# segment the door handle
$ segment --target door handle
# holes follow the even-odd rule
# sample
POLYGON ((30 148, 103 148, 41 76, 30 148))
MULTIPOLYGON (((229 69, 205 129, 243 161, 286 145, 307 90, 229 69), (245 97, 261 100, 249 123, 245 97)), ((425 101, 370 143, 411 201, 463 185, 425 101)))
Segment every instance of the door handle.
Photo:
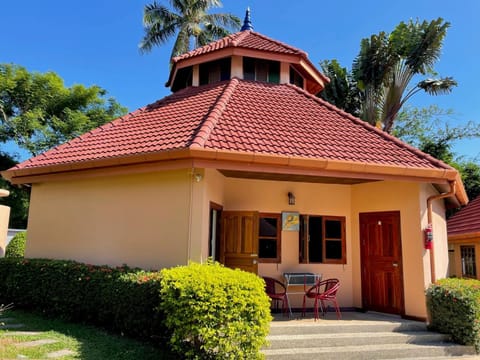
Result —
POLYGON ((258 254, 250 254, 250 257, 258 257, 258 254))
POLYGON ((397 262, 393 262, 392 265, 394 267, 398 267, 398 263, 397 262))
POLYGON ((257 260, 254 259, 252 262, 254 265, 257 264, 257 260))

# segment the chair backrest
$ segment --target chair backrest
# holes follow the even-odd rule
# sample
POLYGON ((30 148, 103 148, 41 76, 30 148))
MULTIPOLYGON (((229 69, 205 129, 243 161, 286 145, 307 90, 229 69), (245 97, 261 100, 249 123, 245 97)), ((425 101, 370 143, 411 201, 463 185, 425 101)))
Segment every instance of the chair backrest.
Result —
POLYGON ((323 297, 327 298, 328 297, 334 298, 340 286, 340 283, 338 279, 333 278, 331 279, 324 280, 325 284, 324 283, 325 286, 323 292, 321 293, 323 297))
POLYGON ((339 287, 340 287, 340 283, 338 279, 333 278, 331 279, 321 280, 316 283, 316 284, 306 291, 307 294, 314 295, 318 295, 323 294, 329 296, 335 296, 336 292, 337 292, 339 287))
POLYGON ((267 294, 277 294, 277 285, 282 288, 283 291, 285 287, 284 286, 281 282, 273 278, 269 277, 263 277, 263 278, 265 282, 265 290, 267 294))

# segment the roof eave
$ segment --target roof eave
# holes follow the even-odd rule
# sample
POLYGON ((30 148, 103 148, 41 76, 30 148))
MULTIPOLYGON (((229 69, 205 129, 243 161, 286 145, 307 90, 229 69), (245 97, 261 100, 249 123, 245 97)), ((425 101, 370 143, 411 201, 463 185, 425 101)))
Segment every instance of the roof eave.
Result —
POLYGON ((36 183, 53 179, 59 174, 70 174, 74 177, 80 177, 83 171, 99 170, 109 168, 124 167, 127 172, 129 166, 144 164, 158 164, 162 162, 185 160, 192 160, 192 165, 199 164, 210 167, 219 168, 226 166, 240 170, 246 170, 260 172, 273 170, 288 173, 293 171, 297 173, 327 175, 338 177, 358 177, 376 180, 406 180, 444 184, 457 179, 456 197, 461 204, 466 204, 468 200, 462 182, 458 181, 459 175, 455 169, 425 168, 418 168, 393 165, 387 165, 328 159, 285 156, 270 154, 229 151, 198 148, 186 148, 148 154, 140 154, 132 156, 53 165, 33 168, 12 169, 1 172, 2 176, 14 184, 36 183))

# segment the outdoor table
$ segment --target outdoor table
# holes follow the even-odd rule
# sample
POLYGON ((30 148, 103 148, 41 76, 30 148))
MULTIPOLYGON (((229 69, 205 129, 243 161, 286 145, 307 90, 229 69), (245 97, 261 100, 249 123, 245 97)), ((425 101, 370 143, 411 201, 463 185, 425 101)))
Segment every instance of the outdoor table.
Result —
POLYGON ((293 316, 291 308, 290 295, 301 294, 305 294, 309 287, 314 285, 321 280, 322 276, 321 274, 318 274, 306 272, 287 272, 283 274, 285 281, 286 293, 288 304, 289 312, 289 316, 293 316), (291 287, 297 287, 303 285, 303 293, 297 289, 292 291, 291 287))

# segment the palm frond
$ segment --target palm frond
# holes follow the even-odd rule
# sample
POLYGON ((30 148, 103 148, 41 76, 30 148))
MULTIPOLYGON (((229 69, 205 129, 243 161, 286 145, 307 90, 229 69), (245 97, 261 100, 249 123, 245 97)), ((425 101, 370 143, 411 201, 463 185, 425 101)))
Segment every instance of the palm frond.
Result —
POLYGON ((452 91, 453 87, 458 85, 456 81, 451 77, 445 77, 447 78, 433 79, 427 79, 422 81, 417 84, 417 87, 423 90, 429 94, 432 95, 448 94, 452 91))
POLYGON ((219 25, 227 28, 233 31, 238 31, 242 25, 241 19, 234 15, 226 13, 217 13, 213 14, 206 14, 203 19, 204 23, 210 23, 214 25, 219 25))

